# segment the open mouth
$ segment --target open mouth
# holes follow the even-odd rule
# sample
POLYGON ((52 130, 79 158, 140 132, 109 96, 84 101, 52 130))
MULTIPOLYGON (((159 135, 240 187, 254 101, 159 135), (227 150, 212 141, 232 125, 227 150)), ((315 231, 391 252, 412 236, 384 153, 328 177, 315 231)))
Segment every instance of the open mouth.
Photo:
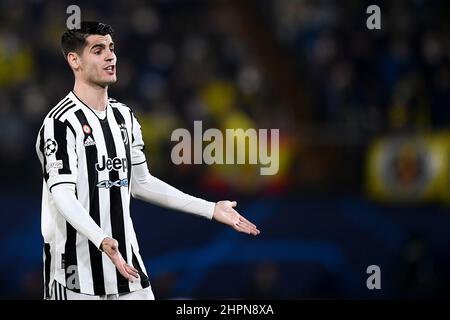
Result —
POLYGON ((104 70, 105 70, 110 74, 114 74, 115 72, 115 67, 114 65, 110 65, 104 68, 104 70))

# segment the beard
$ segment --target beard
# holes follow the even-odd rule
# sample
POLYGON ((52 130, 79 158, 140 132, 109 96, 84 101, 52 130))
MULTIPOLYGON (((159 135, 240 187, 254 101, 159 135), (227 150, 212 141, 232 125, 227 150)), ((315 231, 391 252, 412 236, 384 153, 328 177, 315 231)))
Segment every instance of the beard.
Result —
POLYGON ((101 87, 104 88, 117 82, 117 77, 115 74, 114 76, 102 77, 93 77, 89 79, 88 78, 88 82, 101 87))

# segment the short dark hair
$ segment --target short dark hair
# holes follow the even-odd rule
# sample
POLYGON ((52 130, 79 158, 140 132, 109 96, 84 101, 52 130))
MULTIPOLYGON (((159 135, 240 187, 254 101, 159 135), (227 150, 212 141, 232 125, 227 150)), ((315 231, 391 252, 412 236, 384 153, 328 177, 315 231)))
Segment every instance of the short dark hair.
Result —
POLYGON ((67 29, 64 33, 61 38, 61 49, 65 59, 67 59, 68 52, 76 52, 80 55, 86 45, 86 38, 90 35, 113 35, 114 31, 111 26, 100 22, 90 21, 84 21, 80 23, 80 28, 76 29, 67 29))

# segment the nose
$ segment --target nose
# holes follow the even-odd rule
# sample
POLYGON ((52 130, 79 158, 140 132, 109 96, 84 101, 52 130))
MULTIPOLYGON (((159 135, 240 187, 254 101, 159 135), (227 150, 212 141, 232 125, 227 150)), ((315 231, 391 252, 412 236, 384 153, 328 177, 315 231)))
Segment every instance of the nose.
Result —
POLYGON ((105 61, 112 62, 116 60, 116 56, 114 52, 110 50, 107 51, 109 51, 105 58, 105 61))

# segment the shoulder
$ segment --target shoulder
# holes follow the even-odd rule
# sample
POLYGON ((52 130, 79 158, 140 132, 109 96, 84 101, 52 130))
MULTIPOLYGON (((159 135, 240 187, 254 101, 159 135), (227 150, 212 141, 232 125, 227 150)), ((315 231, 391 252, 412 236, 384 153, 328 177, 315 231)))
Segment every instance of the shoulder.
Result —
POLYGON ((122 111, 126 111, 132 113, 132 111, 130 107, 124 103, 120 102, 113 98, 109 97, 108 99, 108 103, 114 108, 116 108, 122 111))
POLYGON ((119 118, 123 117, 123 119, 128 119, 125 121, 130 121, 133 127, 133 125, 134 121, 137 121, 134 113, 132 109, 127 105, 114 99, 115 98, 108 98, 109 105, 111 106, 115 115, 120 114, 119 118))
POLYGON ((45 117, 44 122, 44 124, 49 122, 53 122, 56 120, 60 122, 64 122, 68 115, 69 115, 74 112, 78 109, 77 105, 73 98, 68 94, 55 105, 52 107, 45 117))

